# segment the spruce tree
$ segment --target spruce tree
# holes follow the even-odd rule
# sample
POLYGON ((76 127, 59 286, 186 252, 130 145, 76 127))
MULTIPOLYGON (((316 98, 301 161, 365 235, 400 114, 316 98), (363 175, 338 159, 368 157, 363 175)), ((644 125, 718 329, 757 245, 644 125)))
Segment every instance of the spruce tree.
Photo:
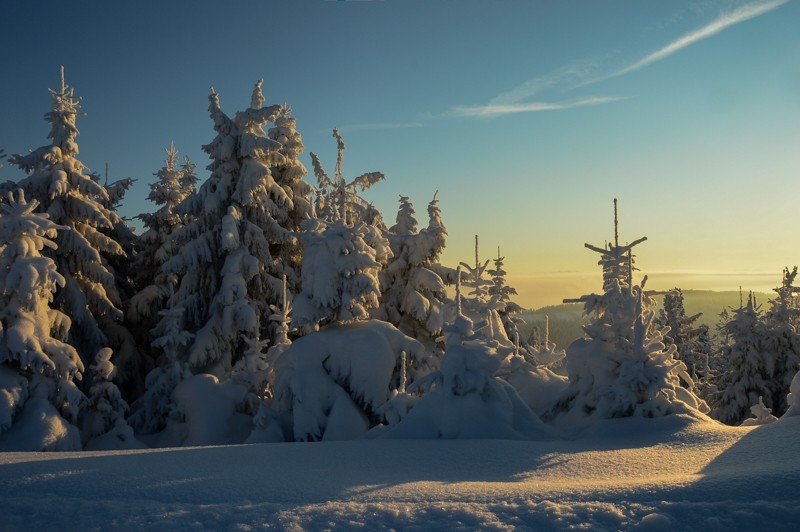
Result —
POLYGON ((88 448, 95 446, 102 448, 108 445, 103 443, 96 443, 102 440, 110 441, 115 448, 129 447, 134 440, 132 428, 128 424, 125 417, 129 409, 127 402, 123 399, 120 390, 112 381, 116 373, 116 368, 111 361, 113 351, 107 347, 99 351, 94 358, 95 362, 89 367, 92 377, 92 384, 89 390, 87 407, 82 416, 82 425, 83 439, 88 448))
POLYGON ((20 442, 21 450, 80 450, 80 440, 76 426, 79 412, 86 400, 74 383, 81 380, 84 367, 77 351, 65 341, 72 322, 67 315, 51 306, 54 293, 67 282, 51 258, 41 253, 45 248, 56 250, 56 231, 68 231, 66 227, 55 224, 46 213, 34 213, 39 205, 37 200, 26 201, 24 191, 20 190, 16 195, 10 194, 0 206, 0 338, 0 376, 4 399, 0 404, 0 434, 10 429, 24 408, 30 412, 28 418, 41 425, 45 432, 38 442, 30 441, 20 442), (57 424, 45 421, 51 416, 60 417, 64 432, 60 434, 57 424))
POLYGON ((263 128, 281 113, 281 106, 264 107, 260 80, 254 88, 250 107, 231 118, 221 110, 217 93, 212 90, 209 109, 217 136, 203 148, 212 161, 208 168, 212 173, 196 194, 190 196, 178 207, 178 213, 192 220, 173 234, 182 250, 165 263, 164 272, 181 277, 180 284, 174 296, 174 306, 185 309, 186 329, 196 335, 187 357, 194 372, 210 372, 222 378, 229 376, 233 364, 240 359, 248 348, 258 342, 271 340, 270 323, 264 317, 269 311, 269 304, 279 304, 285 265, 270 252, 277 245, 295 243, 294 233, 279 223, 293 206, 292 194, 273 179, 270 167, 283 165, 286 159, 280 152, 282 144, 267 137, 263 128))
POLYGON ((442 352, 443 345, 436 340, 440 335, 444 321, 445 307, 449 301, 446 295, 444 280, 434 271, 445 244, 446 231, 440 221, 435 195, 431 203, 429 226, 419 231, 414 208, 408 197, 400 195, 400 206, 396 219, 396 224, 385 233, 389 241, 393 255, 384 269, 380 273, 382 291, 380 305, 372 314, 375 318, 390 322, 406 334, 420 341, 430 350, 439 356, 442 352))
POLYGON ((159 432, 166 427, 168 420, 179 421, 176 399, 174 393, 178 385, 192 376, 188 363, 188 350, 193 338, 192 334, 184 330, 183 325, 184 308, 179 307, 171 307, 159 312, 161 319, 153 332, 156 337, 152 345, 161 351, 163 355, 160 365, 148 373, 146 380, 146 393, 134 403, 134 410, 131 417, 131 425, 147 434, 159 432))
POLYGON ((464 311, 473 321, 476 329, 488 339, 492 339, 506 346, 513 345, 514 340, 507 336, 505 327, 502 322, 499 311, 505 308, 504 303, 497 297, 491 296, 490 291, 496 285, 487 277, 490 260, 481 262, 479 258, 479 237, 475 234, 475 262, 473 266, 464 262, 460 262, 460 267, 466 272, 461 282, 463 286, 469 290, 466 297, 462 296, 464 311))
POLYGON ((800 308, 798 304, 798 296, 800 288, 793 286, 798 272, 797 266, 790 270, 785 267, 781 286, 774 289, 777 295, 769 301, 770 309, 765 313, 764 320, 766 331, 766 348, 775 357, 775 394, 773 398, 772 410, 778 416, 782 415, 788 407, 786 400, 793 377, 800 369, 800 308))
POLYGON ((122 320, 121 301, 113 274, 108 265, 108 257, 124 256, 122 246, 109 235, 122 220, 109 206, 111 201, 107 190, 87 173, 87 169, 77 158, 78 152, 76 119, 79 114, 79 99, 75 97, 73 89, 64 83, 62 68, 62 81, 60 91, 49 90, 53 100, 51 111, 44 116, 52 128, 48 136, 53 142, 26 155, 13 155, 9 161, 30 175, 19 183, 28 196, 39 201, 41 211, 47 213, 52 221, 69 229, 58 234, 55 239, 59 252, 47 252, 55 261, 59 272, 65 279, 64 285, 57 290, 53 305, 71 317, 74 325, 70 330, 69 341, 87 362, 101 348, 109 343, 98 321, 104 318, 122 320))
POLYGON ((577 339, 567 348, 566 367, 570 383, 553 410, 554 415, 565 412, 576 418, 612 418, 634 416, 655 417, 692 409, 708 410, 707 406, 690 391, 680 386, 680 380, 692 382, 685 365, 674 357, 676 346, 665 347, 663 340, 664 332, 654 324, 653 294, 645 291, 646 275, 639 285, 633 283, 633 247, 646 240, 646 236, 626 245, 619 244, 616 200, 614 200, 614 240, 603 249, 586 243, 587 248, 600 254, 599 264, 603 270, 603 293, 586 295, 566 302, 584 302, 584 312, 590 316, 590 321, 583 328, 588 338, 577 339))
POLYGON ((318 183, 317 198, 317 215, 322 219, 328 221, 342 220, 346 223, 352 224, 361 221, 379 228, 380 223, 374 223, 376 219, 376 213, 373 207, 357 193, 364 191, 386 177, 380 172, 370 172, 360 175, 348 183, 342 172, 343 157, 346 146, 338 129, 333 129, 333 136, 337 142, 337 162, 335 166, 333 179, 326 173, 318 156, 312 152, 310 154, 318 183))
POLYGON ((497 311, 502 325, 508 338, 523 347, 527 347, 525 340, 520 337, 519 326, 524 321, 517 316, 522 310, 522 307, 512 300, 512 296, 518 295, 516 289, 508 285, 506 281, 507 272, 503 269, 505 257, 500 256, 500 249, 498 246, 498 253, 497 258, 493 260, 495 267, 487 271, 493 284, 488 289, 488 293, 491 299, 492 305, 497 311))
MULTIPOLYGON (((268 130, 268 137, 281 145, 277 152, 283 157, 279 164, 273 164, 270 169, 273 177, 291 199, 291 204, 276 213, 276 219, 281 226, 296 233, 302 232, 302 228, 305 221, 315 217, 314 205, 311 197, 314 189, 305 179, 308 171, 299 159, 304 149, 302 138, 297 129, 296 120, 292 115, 292 108, 284 104, 279 110, 276 116, 274 126, 268 130)), ((293 240, 280 240, 270 244, 270 253, 281 266, 281 274, 285 276, 289 295, 297 294, 300 290, 302 250, 293 240)), ((281 333, 274 329, 272 338, 276 341, 281 333)))
MULTIPOLYGON (((676 357, 683 361, 687 368, 687 372, 696 380, 697 375, 701 372, 706 363, 707 335, 706 327, 706 339, 700 338, 704 331, 699 327, 695 327, 695 322, 701 317, 701 313, 689 316, 685 311, 683 293, 680 288, 676 288, 664 295, 663 307, 660 311, 660 325, 669 327, 669 332, 665 335, 664 340, 667 347, 673 344, 677 347, 676 357)), ((684 383, 687 387, 690 383, 684 383)))
POLYGON ((159 311, 164 308, 177 280, 174 275, 163 272, 162 266, 179 251, 172 235, 179 228, 185 225, 186 217, 176 213, 176 207, 194 192, 197 179, 195 172, 195 165, 186 157, 183 164, 179 164, 178 151, 172 143, 169 148, 165 149, 167 157, 162 168, 154 174, 157 180, 150 185, 150 192, 147 198, 159 208, 154 212, 141 214, 137 217, 143 224, 145 230, 139 238, 137 244, 137 253, 135 262, 136 282, 139 290, 131 299, 128 309, 128 316, 148 331, 156 325, 159 311))
POLYGON ((762 319, 761 310, 751 292, 747 302, 736 309, 732 309, 729 320, 721 326, 729 339, 721 354, 724 359, 724 369, 719 381, 720 392, 712 414, 715 418, 727 424, 738 425, 748 416, 750 407, 758 402, 760 397, 764 397, 764 404, 771 409, 775 409, 776 393, 779 386, 775 378, 776 362, 774 354, 768 348, 766 328, 762 319))

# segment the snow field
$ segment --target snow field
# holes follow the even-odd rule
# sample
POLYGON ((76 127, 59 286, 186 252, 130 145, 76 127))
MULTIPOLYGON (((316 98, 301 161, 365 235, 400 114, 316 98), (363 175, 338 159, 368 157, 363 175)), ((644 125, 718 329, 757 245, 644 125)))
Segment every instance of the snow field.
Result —
POLYGON ((700 416, 675 416, 646 420, 628 419, 604 421, 579 439, 547 441, 467 440, 442 441, 392 440, 248 445, 160 450, 65 453, 6 453, 0 456, 0 481, 4 513, 0 523, 2 529, 76 529, 141 528, 155 526, 164 529, 394 530, 470 529, 715 530, 791 530, 800 520, 800 459, 792 452, 800 432, 800 419, 794 417, 756 428, 729 428, 700 416))

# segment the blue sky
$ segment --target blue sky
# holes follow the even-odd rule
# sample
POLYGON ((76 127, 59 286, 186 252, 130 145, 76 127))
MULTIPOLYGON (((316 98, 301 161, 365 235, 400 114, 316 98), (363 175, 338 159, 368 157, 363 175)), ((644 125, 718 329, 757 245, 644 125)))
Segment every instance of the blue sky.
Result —
MULTIPOLYGON (((331 129, 339 126, 348 143, 344 172, 352 176, 379 169, 389 177, 366 194, 392 221, 400 193, 412 196, 422 220, 426 204, 437 189, 451 238, 443 261, 452 264, 472 257, 473 234, 480 234, 484 257, 500 246, 523 305, 540 305, 599 288, 595 255, 583 248, 584 241, 599 244, 611 236, 611 199, 619 196, 623 240, 648 235, 649 241, 639 247, 639 265, 655 287, 764 288, 777 285, 782 267, 800 262, 795 196, 800 169, 800 8, 796 1, 607 2, 449 1, 386 0, 381 2, 282 1, 220 2, 50 2, 13 0, 5 3, 0 30, 0 48, 5 52, 0 97, 0 147, 13 154, 45 144, 48 128, 42 117, 49 107, 48 87, 56 87, 62 63, 87 115, 79 120, 81 160, 96 171, 109 162, 112 178, 139 178, 123 209, 130 216, 152 208, 144 199, 170 141, 199 164, 201 179, 208 160, 199 147, 214 138, 206 101, 211 84, 220 93, 223 109, 231 113, 246 107, 254 81, 264 77, 267 102, 287 102, 293 107, 307 150, 317 152, 328 167, 336 161, 331 129)), ((2 179, 18 179, 21 174, 7 165, 0 172, 2 179)))

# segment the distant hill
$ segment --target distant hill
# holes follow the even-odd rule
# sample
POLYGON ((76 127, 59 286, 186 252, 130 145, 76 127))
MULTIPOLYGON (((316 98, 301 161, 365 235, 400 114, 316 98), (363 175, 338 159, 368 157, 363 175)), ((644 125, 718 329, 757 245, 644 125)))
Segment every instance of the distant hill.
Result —
MULTIPOLYGON (((557 344, 558 348, 565 348, 569 343, 584 335, 581 326, 586 319, 583 315, 583 305, 575 303, 549 306, 523 312, 520 316, 526 321, 526 325, 522 327, 522 335, 527 339, 534 324, 543 330, 545 316, 549 316, 550 322, 550 339, 557 344)), ((731 307, 738 308, 741 294, 737 291, 683 290, 684 302, 687 314, 691 315, 701 313, 698 323, 705 324, 710 327, 713 333, 721 312, 725 309, 731 307)), ((756 300, 766 310, 768 300, 772 294, 755 292, 756 300)), ((663 296, 655 297, 660 307, 663 296)), ((743 297, 748 297, 746 292, 743 297)))

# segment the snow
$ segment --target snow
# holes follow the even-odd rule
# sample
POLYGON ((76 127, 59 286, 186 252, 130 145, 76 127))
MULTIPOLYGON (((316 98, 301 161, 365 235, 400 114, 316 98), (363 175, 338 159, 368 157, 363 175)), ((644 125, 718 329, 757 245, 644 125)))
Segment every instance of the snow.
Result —
POLYGON ((275 528, 283 530, 318 529, 493 530, 523 529, 662 530, 787 530, 800 520, 800 457, 792 451, 800 433, 800 419, 794 417, 756 428, 728 428, 701 416, 672 415, 654 419, 629 418, 603 421, 594 436, 568 441, 445 440, 386 440, 304 443, 284 443, 161 450, 69 453, 7 453, 0 455, 0 497, 4 510, 2 526, 9 529, 106 529, 110 528, 221 529, 275 528))

